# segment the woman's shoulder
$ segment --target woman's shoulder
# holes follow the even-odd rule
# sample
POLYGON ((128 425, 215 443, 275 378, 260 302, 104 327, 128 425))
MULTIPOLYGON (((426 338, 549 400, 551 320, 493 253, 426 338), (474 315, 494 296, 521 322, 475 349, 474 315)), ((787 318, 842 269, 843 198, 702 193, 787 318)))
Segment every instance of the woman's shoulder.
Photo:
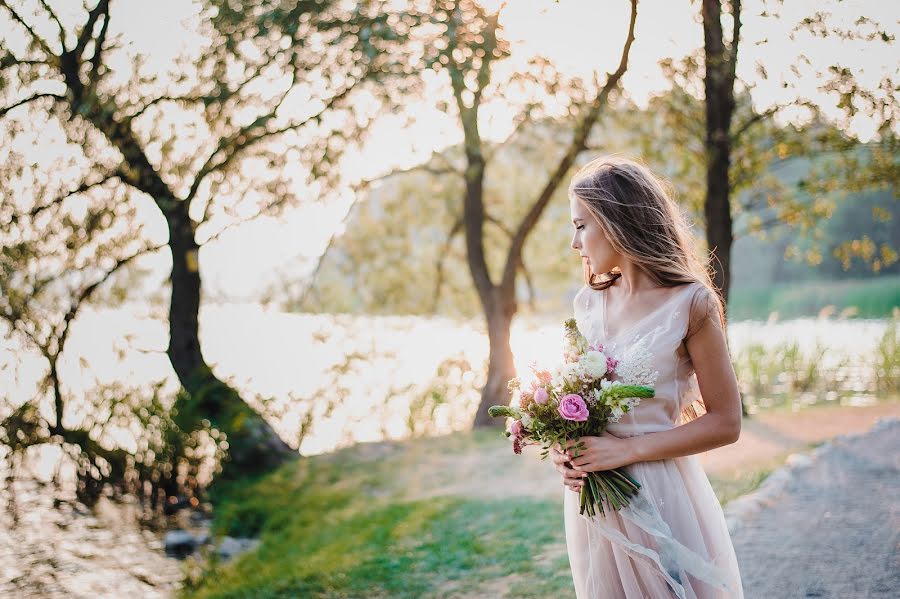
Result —
POLYGON ((690 337, 706 325, 710 323, 717 325, 722 325, 722 316, 721 301, 717 292, 709 286, 701 282, 692 282, 687 284, 690 289, 684 291, 686 300, 687 327, 685 333, 685 338, 690 337))

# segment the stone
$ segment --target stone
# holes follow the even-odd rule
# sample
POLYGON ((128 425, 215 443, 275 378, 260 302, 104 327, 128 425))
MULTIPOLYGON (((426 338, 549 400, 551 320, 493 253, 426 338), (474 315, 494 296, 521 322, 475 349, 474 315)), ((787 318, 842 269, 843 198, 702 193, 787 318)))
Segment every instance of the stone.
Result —
POLYGON ((191 533, 184 530, 173 530, 166 533, 164 540, 165 553, 172 557, 183 559, 195 551, 201 541, 191 533))

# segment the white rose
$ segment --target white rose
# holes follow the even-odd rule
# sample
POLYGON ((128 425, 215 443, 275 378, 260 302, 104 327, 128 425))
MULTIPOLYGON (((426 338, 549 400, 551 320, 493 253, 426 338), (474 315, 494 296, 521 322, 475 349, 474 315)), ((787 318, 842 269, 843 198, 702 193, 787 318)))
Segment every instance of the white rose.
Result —
POLYGON ((581 358, 579 363, 583 371, 588 374, 593 378, 597 379, 603 377, 607 371, 607 357, 603 352, 595 351, 587 351, 581 358))

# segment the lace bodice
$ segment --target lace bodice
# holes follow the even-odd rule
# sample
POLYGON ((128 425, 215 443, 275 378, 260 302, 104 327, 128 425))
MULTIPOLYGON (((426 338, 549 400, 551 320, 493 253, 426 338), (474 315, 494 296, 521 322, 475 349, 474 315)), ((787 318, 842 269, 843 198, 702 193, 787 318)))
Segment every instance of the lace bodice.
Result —
POLYGON ((680 423, 682 412, 701 396, 693 367, 684 342, 690 330, 696 329, 696 320, 691 322, 692 306, 710 294, 706 287, 697 283, 690 283, 678 287, 659 305, 627 329, 619 331, 614 336, 606 335, 605 291, 598 291, 585 286, 576 295, 573 302, 575 319, 579 330, 592 345, 603 344, 605 353, 619 360, 613 379, 627 383, 651 385, 655 388, 655 398, 643 399, 634 410, 609 427, 611 433, 619 435, 631 435, 670 429, 680 423))

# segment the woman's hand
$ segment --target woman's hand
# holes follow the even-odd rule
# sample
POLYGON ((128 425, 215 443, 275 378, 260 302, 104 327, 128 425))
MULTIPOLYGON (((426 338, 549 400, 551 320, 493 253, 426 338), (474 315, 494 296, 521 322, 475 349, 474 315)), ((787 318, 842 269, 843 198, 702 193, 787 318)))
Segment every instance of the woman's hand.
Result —
POLYGON ((583 478, 587 474, 572 469, 568 463, 569 459, 566 454, 558 444, 551 448, 551 458, 556 468, 561 474, 563 478, 562 483, 574 492, 579 492, 583 486, 583 478))
POLYGON ((575 472, 580 473, 609 470, 628 465, 634 462, 631 438, 618 438, 605 430, 601 436, 587 436, 576 439, 569 440, 567 444, 567 450, 564 457, 570 461, 575 472), (586 447, 576 450, 574 447, 582 442, 586 447), (574 457, 577 451, 578 457, 574 457))

